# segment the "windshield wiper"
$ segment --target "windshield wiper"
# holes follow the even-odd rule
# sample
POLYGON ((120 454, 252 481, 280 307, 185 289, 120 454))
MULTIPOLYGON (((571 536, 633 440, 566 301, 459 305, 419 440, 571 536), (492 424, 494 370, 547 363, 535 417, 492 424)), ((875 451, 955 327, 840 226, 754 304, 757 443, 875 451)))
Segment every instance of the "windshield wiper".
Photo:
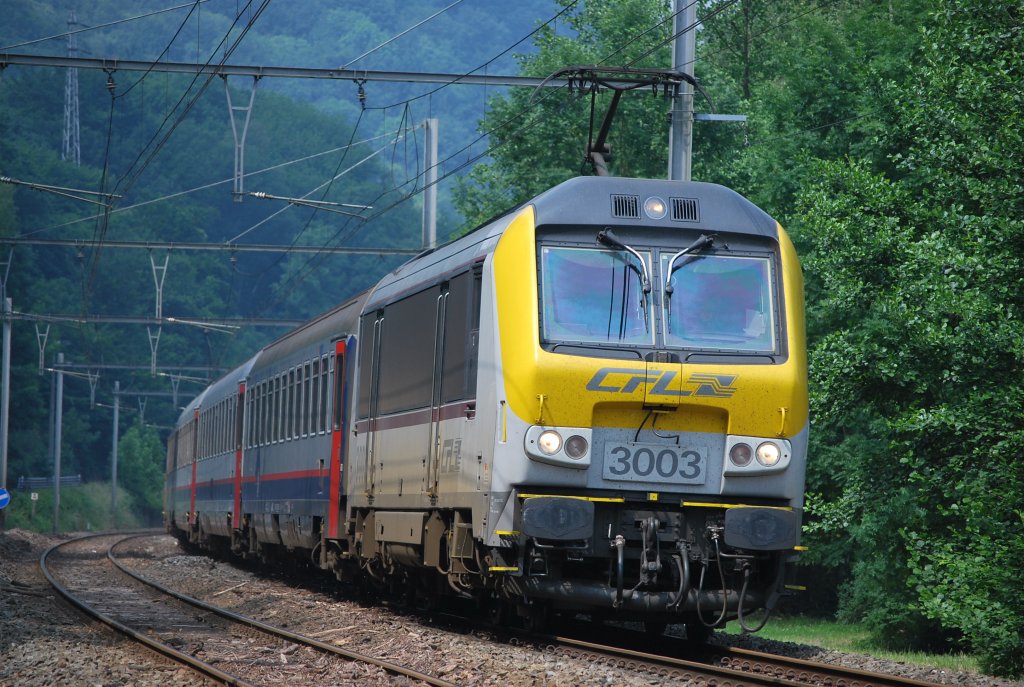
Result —
POLYGON ((671 284, 671 278, 675 270, 675 262, 681 257, 688 254, 692 254, 707 247, 713 247, 715 240, 715 235, 705 235, 703 234, 689 246, 676 253, 669 262, 665 279, 664 291, 665 297, 665 306, 666 334, 670 331, 671 298, 674 290, 671 284))
POLYGON ((641 306, 644 312, 645 327, 648 332, 650 331, 648 314, 647 299, 651 291, 651 283, 646 262, 636 250, 619 240, 609 227, 607 227, 598 233, 596 238, 599 243, 618 250, 623 250, 628 252, 634 256, 639 262, 642 269, 642 273, 641 280, 643 295, 641 306))

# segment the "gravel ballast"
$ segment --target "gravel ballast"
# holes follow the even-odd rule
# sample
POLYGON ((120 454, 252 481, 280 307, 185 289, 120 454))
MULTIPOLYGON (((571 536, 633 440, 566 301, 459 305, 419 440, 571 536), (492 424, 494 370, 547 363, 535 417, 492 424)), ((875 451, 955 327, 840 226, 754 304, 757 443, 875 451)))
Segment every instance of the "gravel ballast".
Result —
MULTIPOLYGON (((331 578, 325 576, 320 588, 297 587, 277 574, 258 574, 244 567, 184 552, 172 538, 163 536, 123 547, 125 563, 153 580, 200 599, 336 645, 403 664, 462 685, 573 687, 577 685, 658 685, 679 684, 667 679, 585 661, 533 646, 499 641, 489 632, 460 630, 445 621, 435 622, 419 615, 401 613, 384 606, 365 606, 332 592, 331 578)), ((151 685, 192 686, 212 683, 88 619, 57 596, 38 569, 39 554, 58 539, 21 530, 0 533, 0 685, 151 685)), ((973 673, 957 673, 759 638, 716 633, 713 642, 964 687, 1024 687, 1024 682, 1014 682, 973 673)), ((410 684, 395 678, 354 669, 349 685, 410 684)), ((287 652, 282 652, 282 665, 287 665, 287 652)))

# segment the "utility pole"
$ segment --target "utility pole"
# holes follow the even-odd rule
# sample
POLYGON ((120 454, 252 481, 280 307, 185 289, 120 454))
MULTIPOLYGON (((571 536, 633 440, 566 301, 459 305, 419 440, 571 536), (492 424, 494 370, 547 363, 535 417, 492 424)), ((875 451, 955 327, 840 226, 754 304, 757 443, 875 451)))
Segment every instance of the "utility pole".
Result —
MULTIPOLYGON (((77 165, 81 165, 78 86, 78 72, 77 67, 67 67, 65 86, 63 142, 61 155, 61 159, 70 161, 77 165)), ((73 27, 77 26, 76 14, 72 9, 69 13, 68 24, 67 49, 69 58, 75 58, 77 51, 76 37, 73 27)))
POLYGON ((60 511, 61 452, 63 389, 63 373, 64 353, 58 353, 56 376, 56 390, 54 436, 54 492, 53 515, 53 534, 60 534, 60 529, 59 517, 60 511))
POLYGON ((259 76, 253 76, 252 88, 249 95, 248 104, 239 106, 233 105, 227 75, 223 77, 232 132, 235 144, 234 153, 234 172, 233 201, 242 202, 244 195, 244 164, 245 142, 247 135, 259 76), (240 134, 235 117, 235 111, 245 113, 240 134))
POLYGON ((111 521, 113 529, 117 530, 117 484, 118 448, 120 396, 119 381, 115 381, 114 392, 113 421, 112 460, 112 474, 111 481, 112 485, 111 502, 111 521))
MULTIPOLYGON (((673 180, 689 181, 691 177, 693 107, 693 87, 688 82, 683 81, 673 102, 671 113, 671 125, 669 137, 669 160, 668 179, 673 180)), ((672 69, 686 73, 692 77, 694 72, 695 48, 696 0, 672 0, 671 8, 674 15, 673 33, 675 37, 672 48, 672 69), (685 3, 685 7, 679 9, 679 3, 685 3)))
POLYGON ((439 118, 429 118, 424 121, 425 139, 425 177, 423 197, 423 248, 427 249, 437 247, 437 192, 438 136, 439 118))
MULTIPOLYGON (((12 299, 4 297, 2 305, 3 309, 2 362, 2 369, 0 369, 0 488, 7 488, 8 449, 10 387, 11 333, 11 323, 12 299)), ((5 509, 0 509, 0 533, 5 529, 5 509)), ((0 289, 0 294, 5 290, 0 289)))

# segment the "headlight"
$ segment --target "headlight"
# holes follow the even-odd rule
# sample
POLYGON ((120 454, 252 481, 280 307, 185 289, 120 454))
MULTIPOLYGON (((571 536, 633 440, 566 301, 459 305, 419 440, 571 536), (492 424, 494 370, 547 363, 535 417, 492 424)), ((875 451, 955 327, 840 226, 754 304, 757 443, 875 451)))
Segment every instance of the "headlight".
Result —
POLYGON ((545 430, 538 438, 537 443, 540 450, 547 455, 553 455, 561 449, 562 443, 562 438, 555 430, 545 430))
POLYGON ((743 467, 749 464, 752 458, 752 450, 750 446, 744 443, 737 443, 729 450, 729 457, 731 462, 738 467, 743 467))
POLYGON ((584 456, 587 452, 589 447, 587 439, 579 435, 573 435, 566 441, 565 448, 565 452, 571 459, 578 459, 584 456))
POLYGON ((534 425, 527 428, 524 438, 523 450, 530 460, 555 466, 575 470, 585 470, 591 466, 591 449, 593 430, 589 428, 569 427, 545 427, 534 425))
POLYGON ((653 196, 646 199, 644 203, 644 210, 646 215, 651 219, 658 220, 664 218, 667 212, 667 206, 664 200, 655 196, 653 196))
POLYGON ((782 456, 779 448, 775 443, 769 442, 764 442, 758 446, 756 453, 756 458, 759 463, 767 467, 771 467, 777 464, 782 456))

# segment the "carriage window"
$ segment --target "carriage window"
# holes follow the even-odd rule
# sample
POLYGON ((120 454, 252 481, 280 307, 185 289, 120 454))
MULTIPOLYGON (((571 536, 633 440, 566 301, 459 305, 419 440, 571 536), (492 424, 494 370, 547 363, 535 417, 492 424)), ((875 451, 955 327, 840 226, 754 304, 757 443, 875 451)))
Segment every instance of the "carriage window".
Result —
MULTIPOLYGON (((671 296, 665 298, 666 344, 674 347, 762 352, 774 352, 776 340, 771 265, 767 258, 751 257, 707 256, 700 255, 677 263, 669 282, 672 287, 671 296)), ((662 255, 663 274, 667 267, 669 256, 662 255)))
POLYGON ((445 312, 442 372, 442 403, 475 397, 478 353, 480 292, 478 275, 471 272, 466 272, 450 280, 448 298, 445 312))
POLYGON ((314 415, 312 394, 313 384, 311 376, 311 363, 307 362, 303 366, 303 410, 301 418, 301 432, 303 436, 307 436, 312 433, 312 419, 314 415))
MULTIPOLYGON (((543 338, 548 341, 603 343, 649 344, 653 342, 653 327, 646 309, 650 307, 650 298, 645 298, 642 287, 642 269, 632 255, 622 251, 544 246, 541 251, 542 307, 543 338)), ((648 255, 641 252, 645 261, 649 260, 648 255)))
POLYGON ((379 411, 381 415, 428 406, 431 400, 435 351, 434 346, 438 308, 439 289, 433 288, 419 293, 387 306, 381 331, 379 374, 379 411))
POLYGON ((328 357, 324 355, 321 359, 320 371, 320 397, 318 421, 318 431, 322 433, 332 431, 327 425, 328 391, 331 378, 329 372, 333 371, 336 374, 344 375, 344 370, 335 371, 328 366, 328 357))
POLYGON ((358 347, 359 382, 357 414, 359 418, 365 418, 369 416, 370 410, 373 367, 374 348, 376 344, 377 331, 377 313, 371 313, 361 317, 360 335, 358 347))
POLYGON ((267 409, 266 396, 266 382, 262 382, 259 386, 257 392, 258 412, 256 416, 258 420, 257 433, 257 445, 261 446, 266 443, 267 409))

